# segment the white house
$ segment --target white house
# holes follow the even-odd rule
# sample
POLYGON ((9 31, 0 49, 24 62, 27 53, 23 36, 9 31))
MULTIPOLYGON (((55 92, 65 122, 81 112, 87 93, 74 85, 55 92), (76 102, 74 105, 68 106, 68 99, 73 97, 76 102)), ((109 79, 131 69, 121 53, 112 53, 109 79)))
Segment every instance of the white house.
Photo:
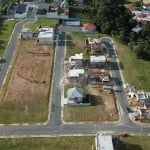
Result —
POLYGON ((77 78, 81 76, 79 75, 84 75, 84 69, 71 69, 70 71, 69 69, 68 76, 70 78, 77 78))
POLYGON ((69 57, 69 64, 72 66, 77 66, 77 65, 81 66, 83 61, 83 53, 79 53, 81 54, 76 54, 73 56, 69 57))
POLYGON ((41 44, 53 44, 54 40, 54 33, 48 30, 47 31, 43 31, 39 32, 38 37, 38 43, 41 44))
POLYGON ((68 100, 69 103, 75 103, 73 102, 77 103, 81 103, 83 99, 85 96, 85 94, 82 88, 81 88, 73 87, 75 88, 70 88, 67 93, 68 98, 69 102, 68 100))

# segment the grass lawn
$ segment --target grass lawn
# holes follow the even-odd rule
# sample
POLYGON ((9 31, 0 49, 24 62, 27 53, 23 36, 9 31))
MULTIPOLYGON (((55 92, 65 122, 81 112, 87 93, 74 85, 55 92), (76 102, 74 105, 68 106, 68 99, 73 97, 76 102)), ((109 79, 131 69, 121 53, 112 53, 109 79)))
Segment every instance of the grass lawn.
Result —
POLYGON ((123 70, 123 74, 126 82, 133 85, 138 89, 149 91, 150 91, 150 61, 145 61, 141 59, 137 59, 135 53, 130 50, 127 46, 123 45, 116 41, 115 42, 116 47, 120 62, 122 63, 123 70))
POLYGON ((69 33, 66 35, 66 39, 70 41, 66 41, 66 58, 68 58, 73 55, 79 53, 84 53, 84 57, 85 59, 89 58, 89 54, 85 53, 84 42, 86 38, 90 37, 93 38, 91 37, 97 38, 95 37, 100 37, 100 35, 98 34, 81 34, 69 33))
POLYGON ((75 7, 73 6, 69 8, 69 17, 72 18, 76 18, 85 19, 89 19, 88 14, 87 14, 83 12, 83 8, 77 7, 75 7))
POLYGON ((0 139, 0 149, 3 150, 91 150, 93 145, 93 149, 95 145, 94 136, 77 136, 75 137, 61 137, 43 138, 25 138, 7 139, 0 139))
POLYGON ((0 19, 0 57, 2 57, 6 49, 7 45, 8 42, 11 34, 13 30, 15 25, 19 20, 14 20, 0 19))
POLYGON ((54 19, 42 18, 37 18, 37 21, 34 23, 29 23, 24 26, 27 27, 31 29, 32 29, 33 32, 38 31, 38 28, 41 26, 39 25, 44 25, 48 26, 55 27, 56 24, 58 24, 58 19, 54 19))
POLYGON ((150 142, 149 142, 150 140, 150 136, 127 136, 129 137, 124 137, 120 138, 119 146, 120 144, 120 149, 125 150, 150 150, 150 142))

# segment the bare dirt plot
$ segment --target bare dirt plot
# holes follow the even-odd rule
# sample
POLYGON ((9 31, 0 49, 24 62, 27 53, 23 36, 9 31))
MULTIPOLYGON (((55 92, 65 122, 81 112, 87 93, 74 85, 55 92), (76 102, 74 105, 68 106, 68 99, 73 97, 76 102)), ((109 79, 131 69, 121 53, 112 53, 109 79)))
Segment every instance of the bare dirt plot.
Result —
POLYGON ((19 49, 18 55, 7 86, 2 100, 0 103, 0 122, 4 123, 23 122, 39 122, 46 121, 48 113, 48 106, 49 98, 50 84, 52 73, 53 59, 53 55, 54 51, 52 47, 48 46, 38 46, 36 45, 36 41, 32 40, 28 40, 30 41, 18 41, 20 42, 18 47, 19 49))
POLYGON ((143 0, 143 3, 146 4, 150 4, 150 1, 148 0, 143 0))
POLYGON ((115 102, 114 96, 113 94, 105 93, 101 92, 99 87, 97 88, 89 88, 89 92, 95 97, 90 99, 93 99, 92 106, 79 107, 64 107, 64 121, 69 122, 83 122, 87 121, 98 122, 104 122, 117 121, 119 117, 118 118, 118 113, 115 102))

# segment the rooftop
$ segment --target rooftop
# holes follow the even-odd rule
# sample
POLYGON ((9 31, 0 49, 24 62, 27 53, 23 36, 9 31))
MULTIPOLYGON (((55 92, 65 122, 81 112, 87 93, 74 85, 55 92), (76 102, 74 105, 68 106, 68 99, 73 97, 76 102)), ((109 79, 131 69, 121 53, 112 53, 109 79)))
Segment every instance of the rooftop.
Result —
POLYGON ((39 31, 38 38, 52 38, 53 36, 53 32, 49 31, 41 31, 40 33, 39 31))
POLYGON ((69 69, 68 76, 69 77, 78 77, 82 74, 84 74, 84 69, 71 69, 70 71, 69 69))
POLYGON ((40 33, 41 31, 45 31, 54 32, 54 29, 51 27, 47 26, 43 26, 39 28, 40 33))
POLYGON ((90 62, 94 63, 105 62, 106 62, 106 57, 104 55, 101 55, 97 56, 90 56, 90 62))
POLYGON ((16 13, 21 13, 19 14, 24 13, 26 12, 26 10, 27 4, 19 4, 16 10, 16 13))
POLYGON ((82 60, 83 58, 83 53, 79 53, 81 54, 75 54, 75 55, 70 57, 69 59, 69 63, 72 59, 75 60, 82 60))

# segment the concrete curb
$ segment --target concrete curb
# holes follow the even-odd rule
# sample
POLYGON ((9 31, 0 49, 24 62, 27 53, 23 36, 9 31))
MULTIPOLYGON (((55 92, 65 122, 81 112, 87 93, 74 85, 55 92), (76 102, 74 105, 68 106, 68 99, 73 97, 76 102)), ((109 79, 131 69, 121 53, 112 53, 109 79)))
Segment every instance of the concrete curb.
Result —
POLYGON ((72 136, 76 137, 80 137, 84 136, 82 137, 89 136, 95 136, 95 134, 58 134, 60 135, 55 134, 53 135, 23 135, 17 136, 19 135, 7 136, 0 136, 0 139, 8 139, 23 138, 48 138, 63 137, 71 137, 69 136, 73 137, 72 136))

